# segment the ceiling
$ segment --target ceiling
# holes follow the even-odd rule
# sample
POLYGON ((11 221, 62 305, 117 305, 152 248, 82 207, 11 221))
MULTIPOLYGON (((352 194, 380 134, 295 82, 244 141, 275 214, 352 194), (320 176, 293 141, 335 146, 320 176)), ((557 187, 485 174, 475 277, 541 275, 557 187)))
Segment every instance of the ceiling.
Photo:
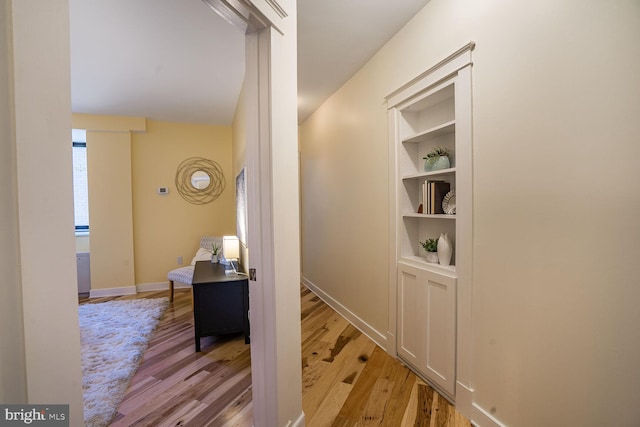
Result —
MULTIPOLYGON (((235 27, 225 21, 201 0, 70 0, 72 107, 73 112, 112 115, 142 116, 156 120, 223 125, 231 124, 244 77, 244 35, 235 27)), ((298 70, 299 120, 303 120, 347 80, 429 0, 298 0, 298 70)))

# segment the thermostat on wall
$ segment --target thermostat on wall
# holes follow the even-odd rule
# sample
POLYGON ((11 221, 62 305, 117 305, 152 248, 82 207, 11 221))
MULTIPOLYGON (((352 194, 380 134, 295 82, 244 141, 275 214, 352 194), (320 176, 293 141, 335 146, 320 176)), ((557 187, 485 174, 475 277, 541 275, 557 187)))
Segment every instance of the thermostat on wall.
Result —
POLYGON ((158 194, 163 195, 167 195, 169 192, 168 187, 158 187, 157 192, 158 194))

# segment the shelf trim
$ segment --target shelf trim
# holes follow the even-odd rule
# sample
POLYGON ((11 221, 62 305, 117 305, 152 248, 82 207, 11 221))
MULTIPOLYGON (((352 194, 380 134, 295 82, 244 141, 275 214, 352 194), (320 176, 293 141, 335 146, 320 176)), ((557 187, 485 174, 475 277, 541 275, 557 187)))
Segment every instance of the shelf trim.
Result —
POLYGON ((434 138, 456 132, 455 131, 455 120, 451 120, 421 132, 402 138, 402 143, 417 143, 427 141, 434 138))
POLYGON ((406 175, 402 177, 402 180, 408 180, 424 178, 438 176, 450 175, 456 173, 456 168, 454 167, 452 168, 442 169, 434 171, 425 172, 421 172, 416 174, 406 175))
POLYGON ((403 217, 418 218, 444 219, 450 220, 454 220, 456 219, 456 215, 455 214, 451 215, 447 214, 423 214, 410 212, 408 213, 403 213, 402 215, 403 217))
POLYGON ((397 263, 403 263, 410 266, 435 273, 440 274, 456 279, 458 278, 456 269, 455 265, 444 266, 439 264, 429 263, 423 258, 418 256, 400 256, 397 263))

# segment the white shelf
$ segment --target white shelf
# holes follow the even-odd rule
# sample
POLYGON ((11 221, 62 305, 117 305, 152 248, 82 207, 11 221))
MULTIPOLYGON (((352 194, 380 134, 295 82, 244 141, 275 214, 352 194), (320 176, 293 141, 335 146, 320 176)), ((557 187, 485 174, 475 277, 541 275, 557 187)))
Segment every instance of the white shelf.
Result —
POLYGON ((411 213, 403 213, 402 217, 421 218, 443 219, 451 220, 455 220, 456 219, 456 215, 440 214, 427 214, 413 213, 409 212, 411 213))
POLYGON ((453 175, 456 171, 456 167, 452 168, 442 169, 439 170, 426 172, 422 172, 414 174, 406 175, 401 178, 404 180, 417 179, 424 178, 440 176, 449 175, 453 175))
POLYGON ((455 132, 455 120, 453 120, 442 124, 426 130, 410 136, 401 138, 403 143, 417 143, 422 142, 448 134, 455 132))
POLYGON ((456 265, 450 265, 446 266, 438 264, 432 263, 427 262, 426 259, 418 256, 402 256, 399 260, 399 262, 403 262, 411 266, 419 268, 446 275, 453 278, 457 278, 456 269, 456 265))

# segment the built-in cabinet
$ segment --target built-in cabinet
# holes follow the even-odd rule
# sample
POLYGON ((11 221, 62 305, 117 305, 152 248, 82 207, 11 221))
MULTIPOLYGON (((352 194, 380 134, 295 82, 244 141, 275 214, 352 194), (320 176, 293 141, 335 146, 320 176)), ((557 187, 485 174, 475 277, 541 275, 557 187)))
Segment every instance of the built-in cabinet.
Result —
POLYGON ((393 250, 390 269, 397 274, 394 285, 396 354, 435 387, 453 401, 456 396, 457 367, 465 359, 458 357, 459 346, 464 347, 471 338, 467 315, 470 311, 472 212, 472 166, 470 56, 472 43, 388 96, 390 139, 390 156, 393 162, 394 180, 390 213, 390 231, 393 250), (449 265, 427 262, 427 254, 421 244, 427 239, 436 239, 446 232, 454 247, 449 265), (426 192, 431 182, 443 183, 448 190, 448 207, 455 206, 455 211, 435 214, 427 211, 427 204, 443 203, 426 192), (450 167, 434 171, 426 171, 424 157, 437 146, 449 150, 450 167))
POLYGON ((452 275, 439 274, 429 270, 414 267, 404 263, 398 263, 398 291, 399 297, 398 318, 398 355, 432 381, 442 390, 452 394, 455 386, 455 370, 456 278, 452 275))

